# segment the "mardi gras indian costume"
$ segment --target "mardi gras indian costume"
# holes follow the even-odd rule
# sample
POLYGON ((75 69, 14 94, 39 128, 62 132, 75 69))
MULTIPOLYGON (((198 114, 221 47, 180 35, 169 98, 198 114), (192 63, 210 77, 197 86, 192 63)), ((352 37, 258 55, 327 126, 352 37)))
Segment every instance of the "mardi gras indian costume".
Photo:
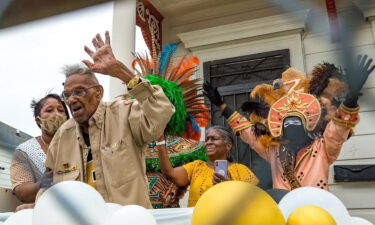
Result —
MULTIPOLYGON (((196 93, 203 88, 199 80, 191 78, 194 74, 199 63, 199 58, 192 56, 185 56, 181 58, 173 58, 173 55, 179 45, 173 43, 163 47, 163 50, 159 56, 154 55, 151 60, 146 56, 137 55, 133 63, 133 67, 139 76, 141 76, 150 81, 151 84, 160 86, 168 98, 175 107, 176 111, 169 122, 165 131, 165 140, 162 144, 166 146, 170 160, 173 166, 182 166, 183 164, 197 160, 207 161, 203 142, 199 142, 201 134, 200 127, 208 126, 209 120, 208 108, 203 105, 203 95, 196 93)), ((187 188, 182 188, 175 185, 162 174, 161 170, 156 146, 158 142, 150 143, 146 153, 146 166, 150 192, 149 194, 151 202, 154 208, 160 208, 179 207, 179 200, 185 192, 187 188)))
MULTIPOLYGON (((232 110, 222 102, 217 90, 208 83, 204 85, 204 93, 213 103, 222 109, 229 125, 236 134, 262 157, 270 163, 272 172, 273 188, 291 190, 303 186, 312 186, 328 190, 328 179, 329 167, 337 158, 344 143, 350 136, 359 120, 359 107, 357 103, 359 92, 373 68, 368 70, 370 63, 360 71, 363 76, 357 76, 355 81, 347 75, 347 85, 340 80, 343 76, 332 64, 325 63, 317 65, 307 77, 295 69, 291 68, 282 73, 282 78, 275 81, 273 85, 264 84, 258 85, 250 94, 252 101, 244 103, 242 109, 251 113, 249 120, 239 113, 232 110), (340 104, 340 97, 347 95, 345 102, 340 104)), ((364 66, 367 55, 362 60, 364 66)))

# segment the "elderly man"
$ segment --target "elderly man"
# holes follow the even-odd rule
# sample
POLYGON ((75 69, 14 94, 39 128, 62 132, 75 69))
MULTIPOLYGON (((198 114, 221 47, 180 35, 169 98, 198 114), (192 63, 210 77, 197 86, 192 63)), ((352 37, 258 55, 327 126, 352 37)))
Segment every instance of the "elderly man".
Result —
POLYGON ((151 209, 148 193, 148 185, 146 176, 145 159, 144 151, 148 143, 155 140, 162 135, 167 124, 174 112, 174 108, 159 86, 153 86, 147 81, 142 78, 134 76, 130 70, 114 57, 110 44, 109 34, 107 31, 104 43, 99 34, 92 41, 96 51, 92 51, 85 45, 85 51, 92 57, 93 63, 87 60, 83 61, 89 68, 77 65, 65 66, 66 79, 64 83, 64 90, 62 95, 72 114, 73 118, 66 122, 57 132, 50 145, 45 164, 47 168, 53 169, 54 174, 53 179, 54 183, 71 180, 83 181, 96 188, 106 201, 122 204, 136 204, 151 209), (107 103, 101 101, 103 96, 103 88, 98 82, 93 72, 109 75, 118 78, 126 84, 130 94, 135 99, 125 100, 118 100, 107 103))

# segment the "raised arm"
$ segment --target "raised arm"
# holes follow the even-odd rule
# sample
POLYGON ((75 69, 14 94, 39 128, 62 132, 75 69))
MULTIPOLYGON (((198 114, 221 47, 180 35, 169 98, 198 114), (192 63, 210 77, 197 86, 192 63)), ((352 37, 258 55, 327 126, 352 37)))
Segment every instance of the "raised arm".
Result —
POLYGON ((116 59, 113 53, 110 42, 110 36, 108 31, 105 32, 105 43, 101 37, 99 33, 92 39, 92 43, 95 48, 95 51, 92 51, 89 47, 85 46, 84 47, 85 52, 90 56, 93 61, 85 60, 81 61, 85 64, 94 72, 112 76, 118 78, 126 84, 128 84, 130 80, 134 78, 133 72, 128 69, 123 63, 116 59))
POLYGON ((105 34, 105 42, 102 39, 99 33, 93 38, 92 43, 95 48, 95 52, 86 46, 84 48, 87 54, 92 58, 93 62, 86 60, 81 61, 86 64, 92 71, 118 78, 127 85, 130 94, 138 101, 131 105, 131 111, 128 120, 131 126, 132 133, 138 144, 142 146, 150 142, 155 140, 162 135, 166 126, 174 112, 174 107, 165 95, 162 89, 158 86, 153 86, 146 80, 137 76, 131 71, 121 62, 115 58, 110 43, 110 38, 108 30, 105 34))
POLYGON ((139 144, 143 145, 156 140, 163 134, 166 127, 175 110, 173 105, 165 95, 161 87, 160 86, 152 85, 147 81, 141 78, 141 82, 128 92, 137 100, 132 104, 131 109, 128 120, 130 124, 132 134, 139 144))
POLYGON ((213 87, 208 81, 203 86, 204 90, 203 92, 206 97, 215 105, 222 111, 222 115, 226 118, 228 123, 233 131, 236 135, 240 135, 241 139, 246 143, 259 154, 268 161, 267 150, 261 144, 258 139, 253 130, 253 124, 238 112, 233 110, 223 102, 221 97, 217 89, 217 87, 213 87))
POLYGON ((188 175, 186 171, 183 167, 179 167, 173 168, 169 160, 167 149, 166 149, 165 145, 160 145, 156 146, 157 150, 158 150, 158 154, 162 171, 163 174, 175 184, 178 186, 186 186, 190 184, 190 182, 188 178, 188 175))
POLYGON ((367 80, 370 74, 374 71, 375 67, 374 65, 372 65, 373 60, 366 55, 364 56, 359 55, 356 64, 348 67, 346 71, 345 80, 346 84, 348 85, 349 91, 344 102, 340 106, 337 111, 335 116, 332 120, 327 126, 325 130, 323 135, 324 143, 324 148, 327 154, 328 159, 331 164, 337 159, 343 144, 348 138, 351 131, 359 121, 359 110, 358 99, 361 94, 360 92, 362 88, 367 80))

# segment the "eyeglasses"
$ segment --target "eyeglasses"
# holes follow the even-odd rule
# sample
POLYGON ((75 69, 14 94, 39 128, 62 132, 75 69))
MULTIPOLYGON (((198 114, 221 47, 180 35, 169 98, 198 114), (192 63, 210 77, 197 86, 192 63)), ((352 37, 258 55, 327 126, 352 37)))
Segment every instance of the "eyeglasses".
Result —
POLYGON ((94 85, 94 86, 86 88, 78 88, 74 89, 71 93, 67 92, 62 92, 61 96, 64 101, 67 101, 68 100, 70 96, 85 97, 87 94, 87 90, 88 90, 95 87, 100 86, 98 85, 94 85))

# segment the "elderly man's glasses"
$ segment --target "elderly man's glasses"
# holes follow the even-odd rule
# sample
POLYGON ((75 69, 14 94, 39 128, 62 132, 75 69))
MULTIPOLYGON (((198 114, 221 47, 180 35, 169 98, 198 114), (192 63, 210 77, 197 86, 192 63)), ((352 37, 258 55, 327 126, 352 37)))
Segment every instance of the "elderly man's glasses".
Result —
POLYGON ((92 88, 99 86, 100 85, 94 85, 94 86, 86 88, 78 88, 74 89, 71 93, 69 92, 62 92, 61 96, 64 101, 67 101, 68 100, 70 96, 85 97, 87 95, 87 91, 92 88))

